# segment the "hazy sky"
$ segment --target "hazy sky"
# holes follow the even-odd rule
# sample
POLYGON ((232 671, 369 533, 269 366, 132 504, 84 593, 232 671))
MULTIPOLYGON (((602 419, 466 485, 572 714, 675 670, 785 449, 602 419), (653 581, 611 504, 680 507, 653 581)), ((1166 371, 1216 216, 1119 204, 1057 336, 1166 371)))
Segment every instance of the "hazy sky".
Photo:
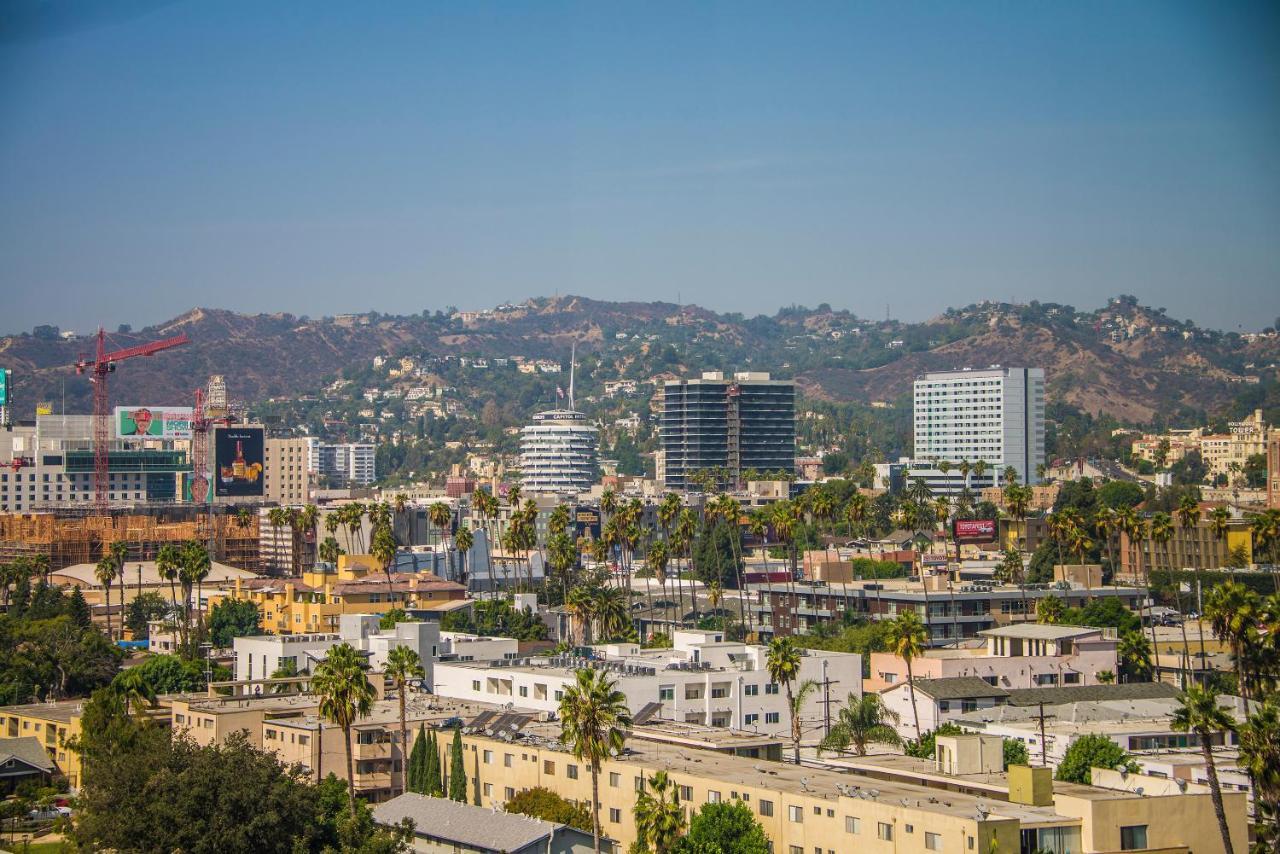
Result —
POLYGON ((1119 292, 1215 326, 1261 328, 1280 312, 1280 3, 876 3, 228 2, 7 0, 0 20, 0 333, 48 322, 75 329, 162 320, 195 305, 304 314, 478 307, 558 292, 608 298, 677 300, 751 314, 824 301, 866 316, 917 319, 980 299, 1054 300, 1091 308, 1119 292))

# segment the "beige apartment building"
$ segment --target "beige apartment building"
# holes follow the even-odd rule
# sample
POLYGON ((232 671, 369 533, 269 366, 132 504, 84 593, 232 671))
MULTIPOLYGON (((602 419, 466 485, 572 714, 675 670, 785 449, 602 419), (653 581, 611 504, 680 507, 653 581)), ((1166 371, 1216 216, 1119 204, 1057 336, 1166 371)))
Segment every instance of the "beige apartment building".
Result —
POLYGON ((267 438, 264 443, 263 487, 265 502, 274 502, 283 506, 300 505, 309 502, 314 484, 313 448, 318 442, 314 437, 267 438))

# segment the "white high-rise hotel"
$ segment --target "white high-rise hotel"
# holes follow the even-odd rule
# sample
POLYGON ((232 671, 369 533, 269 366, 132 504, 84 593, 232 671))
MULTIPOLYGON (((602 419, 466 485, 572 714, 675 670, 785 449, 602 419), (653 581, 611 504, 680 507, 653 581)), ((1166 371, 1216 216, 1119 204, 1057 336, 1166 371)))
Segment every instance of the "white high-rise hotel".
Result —
POLYGON ((1039 368, 1005 368, 994 366, 988 369, 935 372, 921 376, 914 382, 914 458, 909 477, 923 476, 935 492, 949 493, 961 490, 966 481, 959 464, 983 461, 986 469, 980 478, 970 471, 967 484, 974 490, 998 483, 1006 466, 1015 469, 1022 483, 1036 483, 1038 467, 1045 462, 1045 425, 1044 370, 1039 368), (948 471, 942 472, 940 462, 949 462, 948 471))

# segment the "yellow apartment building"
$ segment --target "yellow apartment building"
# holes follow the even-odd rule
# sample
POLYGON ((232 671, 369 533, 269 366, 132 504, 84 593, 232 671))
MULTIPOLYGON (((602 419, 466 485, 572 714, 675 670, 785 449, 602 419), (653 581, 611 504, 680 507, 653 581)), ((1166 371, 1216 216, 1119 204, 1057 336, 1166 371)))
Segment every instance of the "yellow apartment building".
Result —
POLYGON ((45 748, 59 773, 67 778, 72 789, 78 788, 80 783, 81 764, 79 755, 67 746, 67 742, 78 736, 81 730, 80 721, 83 700, 68 700, 59 702, 0 707, 0 738, 36 737, 45 748))
POLYGON ((389 582, 375 559, 367 555, 342 555, 335 571, 314 570, 303 574, 301 578, 268 578, 236 579, 209 595, 209 606, 224 598, 252 601, 258 606, 262 631, 280 634, 305 633, 329 633, 338 631, 340 618, 344 614, 380 614, 397 607, 407 610, 442 612, 468 606, 465 587, 429 573, 393 573, 389 582))

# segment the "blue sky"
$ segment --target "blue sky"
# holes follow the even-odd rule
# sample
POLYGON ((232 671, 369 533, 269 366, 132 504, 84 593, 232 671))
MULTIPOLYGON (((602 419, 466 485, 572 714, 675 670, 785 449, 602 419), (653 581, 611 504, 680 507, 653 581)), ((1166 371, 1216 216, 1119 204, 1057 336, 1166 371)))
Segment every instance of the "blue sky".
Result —
POLYGON ((195 305, 304 314, 476 307, 560 292, 610 299, 676 299, 751 315, 794 303, 830 303, 868 316, 918 319, 980 299, 1052 300, 1089 308, 1120 292, 1216 327, 1261 328, 1280 313, 1280 17, 1276 4, 1096 3, 323 3, 11 0, 0 13, 0 275, 5 333, 46 322, 77 329, 162 320, 195 305))

